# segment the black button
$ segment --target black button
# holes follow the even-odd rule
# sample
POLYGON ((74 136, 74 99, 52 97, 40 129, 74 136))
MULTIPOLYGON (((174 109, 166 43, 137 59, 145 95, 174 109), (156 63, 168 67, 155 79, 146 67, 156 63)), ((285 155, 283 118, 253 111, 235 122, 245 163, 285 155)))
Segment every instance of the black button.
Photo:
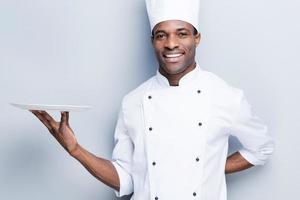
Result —
POLYGON ((194 191, 193 196, 196 196, 196 192, 195 193, 194 191))
POLYGON ((152 165, 155 166, 156 164, 156 162, 153 162, 152 165))
POLYGON ((149 131, 152 131, 154 129, 151 127, 149 127, 149 131))
POLYGON ((197 90, 197 93, 200 94, 201 92, 201 90, 197 90))
POLYGON ((155 197, 155 200, 158 200, 158 197, 155 197))
POLYGON ((200 159, 197 157, 196 160, 198 163, 200 159))
POLYGON ((202 126, 202 123, 200 122, 197 124, 200 126, 202 126))
POLYGON ((150 95, 149 94, 148 99, 152 99, 152 96, 150 95))

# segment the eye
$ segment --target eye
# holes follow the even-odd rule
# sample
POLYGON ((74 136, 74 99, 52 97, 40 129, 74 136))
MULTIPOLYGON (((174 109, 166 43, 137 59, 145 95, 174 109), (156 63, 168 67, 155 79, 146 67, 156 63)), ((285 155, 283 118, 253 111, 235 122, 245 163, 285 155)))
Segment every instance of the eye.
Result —
POLYGON ((166 36, 166 34, 160 33, 159 33, 155 35, 155 38, 161 40, 165 38, 166 36))
POLYGON ((180 38, 183 38, 187 36, 188 34, 184 32, 179 32, 178 35, 180 38))

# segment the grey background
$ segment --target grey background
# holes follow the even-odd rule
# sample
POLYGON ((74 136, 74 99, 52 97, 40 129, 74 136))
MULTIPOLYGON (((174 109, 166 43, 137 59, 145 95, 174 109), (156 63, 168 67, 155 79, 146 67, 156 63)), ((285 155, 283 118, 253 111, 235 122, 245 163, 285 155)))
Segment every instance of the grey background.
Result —
MULTIPOLYGON (((28 199, 72 199, 76 200, 89 199, 116 199, 112 190, 94 178, 75 160, 66 153, 32 114, 9 106, 11 102, 93 105, 93 109, 87 112, 71 113, 71 124, 81 145, 97 155, 109 159, 113 148, 113 133, 119 107, 123 96, 155 73, 157 65, 150 42, 150 32, 144 2, 140 0, 123 1, 111 0, 88 0, 84 1, 68 0, 0 0, 0 135, 0 199, 7 200, 28 199)), ((240 1, 202 0, 201 13, 201 26, 202 40, 197 53, 197 59, 201 67, 218 75, 234 86, 243 89, 255 111, 269 126, 270 133, 276 139, 276 152, 264 167, 256 167, 246 171, 227 176, 228 184, 228 195, 230 200, 267 200, 296 199, 299 195, 300 178, 298 166, 300 162, 299 151, 300 130, 299 97, 299 52, 300 48, 299 1, 294 0, 252 0, 240 1)), ((231 147, 232 151, 239 145, 232 139, 231 147)), ((58 113, 52 112, 58 118, 58 113)))

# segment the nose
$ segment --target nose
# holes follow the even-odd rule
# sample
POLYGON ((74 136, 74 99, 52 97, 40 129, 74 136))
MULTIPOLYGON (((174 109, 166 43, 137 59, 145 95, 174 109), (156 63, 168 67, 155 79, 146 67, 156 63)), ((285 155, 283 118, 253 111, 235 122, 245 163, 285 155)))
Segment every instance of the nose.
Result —
POLYGON ((179 46, 177 38, 172 35, 170 35, 165 42, 165 48, 166 48, 170 50, 172 50, 178 47, 179 46))

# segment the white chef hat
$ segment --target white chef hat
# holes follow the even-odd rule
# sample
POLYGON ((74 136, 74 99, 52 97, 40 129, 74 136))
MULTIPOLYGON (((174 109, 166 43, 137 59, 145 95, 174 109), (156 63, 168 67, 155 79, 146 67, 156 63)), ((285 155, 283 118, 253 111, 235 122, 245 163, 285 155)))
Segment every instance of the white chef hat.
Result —
POLYGON ((145 0, 147 9, 148 17, 150 22, 151 30, 152 31, 155 25, 163 21, 170 20, 179 20, 187 22, 191 24, 199 31, 199 12, 200 0, 145 0))

